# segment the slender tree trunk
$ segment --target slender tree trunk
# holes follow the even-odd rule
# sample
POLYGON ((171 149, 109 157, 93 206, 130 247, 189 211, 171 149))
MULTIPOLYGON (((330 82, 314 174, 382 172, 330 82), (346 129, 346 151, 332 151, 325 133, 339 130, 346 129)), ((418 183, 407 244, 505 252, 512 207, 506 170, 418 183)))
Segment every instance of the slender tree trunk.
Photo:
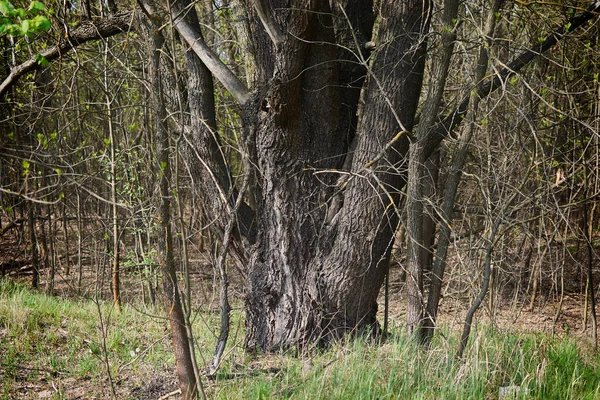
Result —
POLYGON ((161 32, 158 28, 161 24, 148 1, 145 8, 151 15, 152 20, 150 26, 146 28, 149 58, 150 102, 152 109, 157 149, 156 153, 161 203, 158 228, 159 240, 158 264, 161 271, 164 294, 164 304, 170 325, 176 364, 176 371, 183 400, 195 399, 199 392, 199 384, 196 380, 188 336, 186 326, 186 322, 179 291, 173 249, 173 239, 171 229, 171 193, 170 189, 171 173, 169 152, 170 145, 169 136, 165 122, 166 116, 164 104, 160 68, 160 57, 165 42, 161 32))
MULTIPOLYGON (((180 229, 183 275, 184 273, 185 296, 182 306, 183 308, 188 342, 190 349, 191 359, 196 382, 200 385, 201 395, 205 399, 205 393, 201 381, 200 372, 195 355, 195 341, 192 326, 192 283, 190 275, 190 270, 188 246, 188 230, 184 218, 185 212, 180 184, 180 177, 181 143, 180 138, 176 141, 175 152, 175 164, 174 168, 178 221, 180 229)), ((183 89, 180 84, 181 83, 177 60, 173 59, 173 65, 176 91, 180 115, 180 122, 182 127, 189 123, 189 117, 187 116, 185 99, 183 97, 183 89)), ((169 39, 172 50, 176 49, 177 45, 175 31, 171 30, 169 39)), ((168 5, 169 9, 170 24, 173 25, 171 3, 169 1, 168 5)))
MULTIPOLYGON (((587 288, 587 295, 589 296, 590 312, 592 320, 594 347, 596 349, 598 345, 598 330, 596 310, 595 290, 593 272, 593 242, 591 222, 589 211, 589 200, 585 199, 583 205, 582 228, 586 245, 587 288)), ((587 165, 584 178, 585 182, 585 189, 584 194, 587 198, 588 186, 588 180, 587 165)))
POLYGON ((422 184, 425 159, 422 144, 416 142, 411 144, 407 188, 407 221, 406 225, 407 237, 407 259, 406 263, 407 277, 406 285, 407 307, 406 325, 408 334, 419 331, 422 322, 424 305, 423 294, 423 275, 424 265, 422 265, 423 255, 423 223, 422 184))
POLYGON ((427 157, 425 140, 436 122, 444 90, 456 37, 455 27, 459 2, 455 0, 445 0, 444 5, 444 13, 442 19, 442 46, 440 50, 439 62, 435 64, 431 78, 428 96, 423 107, 422 120, 419 124, 415 139, 410 148, 407 184, 407 220, 406 224, 407 242, 407 256, 406 261, 407 279, 406 283, 407 303, 407 333, 419 332, 424 316, 423 274, 425 267, 425 254, 423 230, 425 219, 423 215, 423 181, 425 175, 427 157))
MULTIPOLYGON (((479 103, 481 99, 477 93, 473 92, 467 115, 468 126, 459 141, 459 145, 446 182, 444 193, 444 200, 441 213, 442 219, 436 253, 432 270, 432 278, 426 306, 426 315, 420 335, 424 344, 428 345, 433 337, 441 295, 441 291, 446 263, 447 250, 450 242, 451 224, 456 196, 461 177, 461 171, 465 161, 467 150, 475 129, 475 118, 479 103)), ((484 29, 484 42, 481 47, 474 73, 476 85, 483 80, 487 69, 489 57, 488 48, 494 31, 498 13, 504 0, 494 0, 488 13, 486 25, 484 29)))
MULTIPOLYGON (((189 125, 184 126, 182 149, 193 179, 196 184, 196 193, 203 207, 201 211, 203 216, 209 216, 211 229, 222 240, 226 222, 227 210, 233 207, 238 194, 233 184, 233 180, 222 149, 216 121, 213 78, 210 72, 204 63, 191 51, 185 51, 185 62, 187 73, 187 90, 190 119, 189 125)), ((230 248, 234 260, 242 271, 247 263, 245 245, 241 243, 240 235, 244 235, 251 244, 254 240, 256 226, 253 223, 253 212, 246 203, 242 203, 237 216, 238 224, 230 248)), ((187 48, 189 43, 204 42, 197 15, 194 10, 188 11, 191 2, 184 0, 171 3, 171 12, 176 28, 184 24, 189 29, 181 34, 183 45, 187 48)))
MULTIPOLYGON (((46 220, 48 219, 43 217, 43 209, 41 205, 36 208, 40 214, 38 217, 39 223, 36 227, 38 230, 36 234, 36 237, 38 245, 39 254, 39 259, 40 269, 45 269, 48 279, 50 276, 49 260, 48 241, 48 237, 46 229, 46 220)), ((48 290, 50 283, 47 278, 46 282, 46 290, 48 290)))
POLYGON ((54 294, 54 290, 56 270, 56 261, 54 245, 54 236, 56 232, 55 227, 55 220, 52 216, 52 212, 51 205, 47 203, 46 208, 48 225, 47 244, 49 254, 48 255, 48 281, 46 286, 47 294, 52 295, 54 294))
POLYGON ((82 287, 83 269, 83 242, 84 230, 82 212, 83 212, 82 207, 81 195, 80 190, 76 190, 77 202, 77 262, 77 269, 78 273, 77 280, 77 285, 78 293, 81 294, 82 287))
POLYGON ((28 214, 29 241, 31 245, 31 251, 32 273, 32 278, 31 282, 32 288, 37 289, 39 284, 39 258, 38 254, 37 243, 35 217, 35 210, 36 208, 34 204, 30 204, 28 214))
POLYGON ((68 216, 67 209, 65 204, 62 205, 63 222, 62 226, 63 228, 63 236, 65 244, 65 275, 68 277, 70 274, 70 251, 69 247, 68 224, 68 216))
POLYGON ((457 358, 462 358, 468 341, 472 325, 473 317, 485 298, 488 291, 492 272, 492 254, 495 238, 502 221, 499 216, 494 222, 490 229, 490 234, 486 248, 482 285, 480 291, 468 311, 466 316, 460 343, 457 353, 457 358))
MULTIPOLYGON (((424 204, 423 225, 423 240, 422 259, 421 264, 424 270, 424 287, 426 288, 430 286, 433 261, 434 247, 437 233, 436 222, 433 217, 435 211, 432 203, 424 204)), ((423 182, 424 187, 423 192, 424 198, 432 197, 435 202, 435 196, 437 192, 440 168, 441 168, 440 159, 440 151, 438 148, 429 158, 425 164, 425 174, 423 182)))
POLYGON ((110 191, 112 227, 112 281, 113 301, 115 306, 120 313, 121 310, 121 296, 120 291, 121 287, 120 276, 120 256, 118 210, 117 205, 116 161, 116 155, 117 147, 116 138, 114 132, 113 119, 112 100, 109 85, 108 69, 109 41, 107 40, 105 44, 104 61, 105 68, 103 80, 104 88, 106 95, 105 99, 106 103, 107 120, 107 124, 110 143, 110 191))
MULTIPOLYGON (((217 267, 221 284, 220 295, 221 317, 221 322, 220 331, 213 360, 209 372, 209 376, 214 376, 220 364, 229 335, 230 325, 230 316, 231 308, 229 302, 228 294, 229 280, 225 263, 228 250, 236 220, 235 217, 242 202, 242 197, 248 186, 250 174, 246 173, 244 179, 239 195, 234 207, 230 213, 230 219, 227 224, 225 229, 223 241, 217 260, 217 267)), ((249 170, 248 164, 245 160, 244 164, 247 171, 249 170)))

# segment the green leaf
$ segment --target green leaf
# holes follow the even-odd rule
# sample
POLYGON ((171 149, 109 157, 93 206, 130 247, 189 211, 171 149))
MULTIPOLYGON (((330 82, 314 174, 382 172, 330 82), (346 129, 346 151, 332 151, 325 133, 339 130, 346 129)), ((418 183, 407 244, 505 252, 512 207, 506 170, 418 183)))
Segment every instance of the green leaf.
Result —
POLYGON ((30 25, 30 21, 28 20, 23 20, 21 24, 21 34, 23 35, 27 35, 29 30, 30 25))
POLYGON ((30 165, 29 161, 25 160, 23 160, 21 164, 22 164, 23 171, 23 175, 25 175, 25 176, 29 175, 29 171, 30 165))
POLYGON ((35 60, 38 64, 39 65, 43 67, 47 67, 50 63, 49 62, 45 57, 38 53, 35 57, 35 60))
POLYGON ((33 1, 28 8, 28 11, 35 13, 42 11, 43 11, 46 9, 44 4, 38 1, 33 1))
POLYGON ((4 0, 0 0, 0 13, 4 14, 6 16, 11 16, 14 14, 14 10, 15 10, 12 4, 8 1, 4 0))
POLYGON ((109 146, 111 142, 110 139, 106 138, 103 141, 105 145, 106 146, 108 147, 109 146))
POLYGON ((21 26, 17 24, 9 24, 4 26, 5 28, 6 33, 10 36, 15 36, 19 35, 21 30, 21 26))
POLYGON ((51 25, 50 21, 45 16, 41 15, 38 15, 32 20, 37 31, 45 31, 50 29, 51 25))

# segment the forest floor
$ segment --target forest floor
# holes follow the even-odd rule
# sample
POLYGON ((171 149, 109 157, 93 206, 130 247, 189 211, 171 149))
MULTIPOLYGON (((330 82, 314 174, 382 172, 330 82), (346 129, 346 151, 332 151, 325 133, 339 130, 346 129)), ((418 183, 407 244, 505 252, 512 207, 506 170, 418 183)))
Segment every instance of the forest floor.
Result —
MULTIPOLYGON (((585 297, 578 293, 565 293, 562 300, 542 289, 531 307, 529 299, 508 296, 501 289, 491 294, 478 312, 465 358, 459 362, 454 357, 465 314, 477 288, 450 291, 447 287, 440 308, 440 330, 431 349, 425 352, 402 334, 405 311, 401 270, 391 272, 389 318, 392 335, 388 341, 376 345, 363 341, 342 342, 325 351, 314 350, 301 355, 281 354, 255 357, 243 350, 243 321, 241 281, 236 274, 232 273, 232 299, 234 307, 231 334, 222 366, 214 380, 204 380, 208 397, 228 399, 259 398, 498 398, 500 387, 519 388, 522 398, 600 398, 600 359, 594 349, 591 318, 585 318, 585 297)), ((38 291, 28 289, 31 271, 22 252, 0 282, 0 398, 17 399, 155 399, 177 398, 177 385, 168 328, 160 308, 152 304, 151 287, 158 287, 157 274, 134 268, 122 270, 124 310, 119 314, 110 303, 109 261, 95 262, 91 254, 85 259, 80 288, 73 260, 70 275, 66 275, 64 259, 58 259, 53 296, 43 294, 48 287, 48 271, 42 271, 38 291)), ((218 334, 218 284, 215 272, 199 254, 192 260, 193 325, 200 367, 203 372, 211 358, 218 334)), ((4 239, 0 244, 0 263, 7 264, 16 244, 4 239)), ((384 319, 384 306, 381 298, 380 321, 384 319)))
MULTIPOLYGON (((600 398, 600 357, 592 349, 586 334, 573 330, 566 334, 541 333, 539 329, 546 321, 536 313, 523 312, 521 319, 528 323, 514 323, 508 328, 502 328, 503 321, 512 321, 512 315, 497 314, 495 325, 483 316, 473 330, 471 342, 463 359, 455 360, 460 321, 443 322, 431 348, 425 351, 404 335, 399 327, 403 321, 392 318, 392 335, 384 343, 374 343, 360 338, 337 343, 325 351, 314 350, 301 354, 248 355, 243 349, 242 313, 237 307, 233 313, 233 329, 222 365, 215 379, 203 381, 208 398, 231 399, 289 398, 302 399, 378 399, 499 398, 500 390, 519 391, 519 398, 558 399, 600 398)), ((25 285, 4 279, 0 281, 0 399, 108 399, 112 397, 119 399, 177 399, 172 353, 167 325, 159 310, 149 306, 126 304, 119 314, 109 302, 90 299, 62 298, 31 290, 25 285)), ((195 313, 194 330, 201 368, 209 361, 216 339, 219 313, 203 310, 195 313)))

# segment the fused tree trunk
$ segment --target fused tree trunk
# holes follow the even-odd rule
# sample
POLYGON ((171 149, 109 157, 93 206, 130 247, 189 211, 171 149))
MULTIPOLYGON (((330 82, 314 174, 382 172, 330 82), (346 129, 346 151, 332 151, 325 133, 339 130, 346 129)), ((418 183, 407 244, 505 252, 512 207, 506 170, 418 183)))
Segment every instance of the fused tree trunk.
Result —
MULTIPOLYGON (((427 2, 407 1, 400 4, 389 1, 382 4, 382 21, 377 36, 381 44, 370 67, 372 71, 362 87, 361 104, 343 104, 341 87, 347 86, 353 72, 341 67, 334 40, 343 38, 343 30, 334 31, 330 7, 326 2, 315 2, 309 11, 305 4, 275 14, 275 21, 297 21, 275 47, 275 71, 265 90, 245 111, 249 152, 257 168, 256 180, 258 189, 256 214, 257 242, 251 258, 247 299, 247 347, 268 350, 332 338, 370 326, 376 329, 377 297, 387 271, 388 259, 398 219, 397 210, 408 142, 420 93, 424 63, 424 35, 428 29, 427 2), (341 106, 359 110, 355 133, 348 139, 348 130, 352 128, 351 114, 341 106), (352 175, 340 175, 331 170, 345 166, 352 175)), ((339 25, 351 24, 353 29, 369 37, 372 20, 369 13, 348 2, 339 6, 340 14, 333 17, 339 25)), ((365 45, 357 40, 352 49, 360 54, 365 45)))

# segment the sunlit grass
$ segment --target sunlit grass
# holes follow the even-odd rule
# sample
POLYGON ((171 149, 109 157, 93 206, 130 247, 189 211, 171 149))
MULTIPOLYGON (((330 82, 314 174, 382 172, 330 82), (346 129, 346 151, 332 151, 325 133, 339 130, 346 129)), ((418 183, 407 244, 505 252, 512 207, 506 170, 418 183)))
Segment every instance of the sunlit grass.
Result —
POLYGON ((515 387, 518 393, 509 398, 553 399, 600 399, 600 370, 595 366, 599 359, 595 355, 593 364, 585 362, 576 344, 569 339, 552 340, 542 335, 503 334, 492 330, 484 330, 477 333, 464 360, 456 360, 453 355, 456 349, 454 342, 436 342, 429 351, 425 351, 401 334, 394 335, 385 344, 377 345, 361 339, 338 345, 324 352, 313 355, 311 368, 303 373, 303 365, 308 361, 282 356, 279 360, 281 371, 269 374, 263 370, 239 379, 219 382, 221 386, 215 393, 217 398, 227 399, 236 396, 243 398, 338 399, 471 399, 498 398, 500 387, 515 387))
POLYGON ((170 341, 160 318, 152 318, 129 307, 125 306, 122 314, 117 313, 111 304, 97 303, 91 300, 76 301, 47 296, 30 290, 21 285, 0 279, 0 369, 4 371, 2 375, 2 398, 19 398, 25 394, 16 392, 24 381, 33 383, 32 393, 36 388, 35 382, 53 383, 55 388, 64 379, 74 379, 89 387, 91 393, 101 393, 106 384, 106 358, 111 366, 111 372, 116 382, 126 378, 129 382, 142 364, 146 370, 164 372, 164 367, 171 364, 173 358, 170 350, 170 341), (94 385, 101 389, 94 391, 94 385))
MULTIPOLYGON (((250 355, 243 351, 243 314, 237 309, 233 314, 232 332, 224 360, 214 381, 204 379, 209 399, 471 399, 498 398, 500 387, 511 387, 519 392, 511 398, 552 399, 600 399, 600 357, 581 348, 573 338, 553 338, 547 335, 503 332, 488 328, 475 329, 463 360, 454 358, 458 340, 457 334, 445 331, 443 337, 437 334, 430 350, 425 351, 399 329, 381 344, 362 338, 340 341, 326 350, 315 350, 300 355, 294 354, 250 355)), ((177 388, 173 378, 174 363, 167 323, 158 310, 142 306, 138 309, 125 305, 120 315, 109 303, 60 299, 33 292, 18 284, 0 281, 0 398, 34 398, 35 387, 58 387, 54 398, 68 397, 62 391, 76 383, 85 388, 91 397, 106 395, 107 375, 105 362, 107 358, 119 398, 148 398, 138 389, 157 377, 166 377, 160 390, 165 394, 177 388), (31 393, 22 391, 25 386, 34 388, 31 393)), ((198 358, 201 367, 210 361, 217 335, 218 312, 194 313, 194 334, 200 352, 198 358)))

